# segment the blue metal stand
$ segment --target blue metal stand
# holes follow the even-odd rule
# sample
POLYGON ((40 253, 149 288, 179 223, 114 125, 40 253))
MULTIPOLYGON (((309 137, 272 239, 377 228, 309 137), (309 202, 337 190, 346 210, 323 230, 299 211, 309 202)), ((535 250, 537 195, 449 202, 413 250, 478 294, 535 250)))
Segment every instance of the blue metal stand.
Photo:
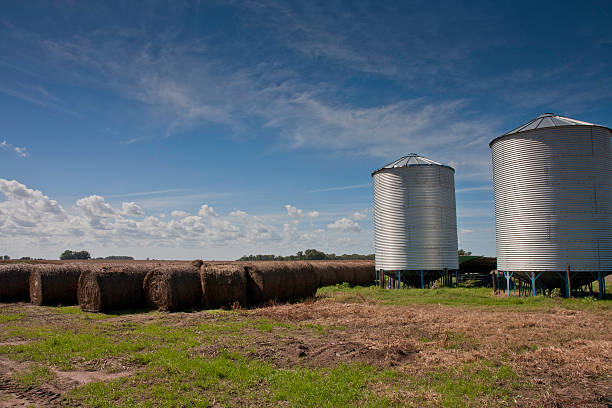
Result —
POLYGON ((507 296, 510 296, 510 279, 513 275, 514 272, 510 272, 504 271, 504 274, 506 278, 507 288, 506 286, 507 292, 507 296))
POLYGON ((424 274, 427 273, 422 270, 420 270, 420 286, 422 290, 424 287, 424 274))
POLYGON ((397 289, 400 289, 401 287, 401 271, 398 271, 397 274, 398 278, 398 282, 397 289))
POLYGON ((605 276, 600 270, 598 273, 599 298, 599 299, 603 299, 605 296, 605 276))
POLYGON ((570 297, 569 289, 568 274, 564 272, 561 272, 555 271, 559 277, 563 280, 564 284, 565 299, 570 297))
POLYGON ((540 277, 541 273, 541 272, 536 276, 534 272, 531 272, 530 277, 531 277, 532 291, 532 295, 535 296, 536 296, 536 280, 540 277))

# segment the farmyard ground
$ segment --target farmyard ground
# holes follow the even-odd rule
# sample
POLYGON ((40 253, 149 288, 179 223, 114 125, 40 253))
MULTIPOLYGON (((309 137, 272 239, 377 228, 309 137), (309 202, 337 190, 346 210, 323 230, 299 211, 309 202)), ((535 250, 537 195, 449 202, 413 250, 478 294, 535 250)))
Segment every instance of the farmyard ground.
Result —
POLYGON ((388 290, 337 286, 319 289, 316 299, 302 303, 277 305, 237 311, 196 311, 189 313, 165 313, 142 311, 118 314, 85 314, 76 307, 38 307, 25 304, 1 304, 0 314, 0 406, 60 405, 75 406, 333 406, 484 406, 605 407, 612 403, 612 302, 608 300, 494 297, 489 289, 388 290))

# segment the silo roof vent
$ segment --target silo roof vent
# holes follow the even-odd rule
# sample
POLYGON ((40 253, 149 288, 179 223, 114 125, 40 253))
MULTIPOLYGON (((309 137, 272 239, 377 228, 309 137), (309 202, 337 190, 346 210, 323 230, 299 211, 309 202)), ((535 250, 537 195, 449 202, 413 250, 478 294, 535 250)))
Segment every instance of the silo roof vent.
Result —
POLYGON ((453 167, 447 166, 442 164, 414 153, 411 153, 382 167, 372 173, 372 175, 384 169, 398 168, 402 167, 421 166, 437 166, 450 168, 454 171, 453 167))
POLYGON ((530 130, 552 127, 571 126, 581 125, 584 126, 600 126, 594 124, 573 119, 556 115, 552 113, 545 113, 531 120, 525 124, 518 127, 506 133, 502 136, 514 134, 530 130))

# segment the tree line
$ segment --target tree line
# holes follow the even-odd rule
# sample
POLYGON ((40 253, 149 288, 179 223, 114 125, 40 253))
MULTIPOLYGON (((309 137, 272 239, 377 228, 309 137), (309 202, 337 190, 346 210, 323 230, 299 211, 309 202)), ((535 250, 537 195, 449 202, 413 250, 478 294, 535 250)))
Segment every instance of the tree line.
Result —
MULTIPOLYGON (((82 251, 77 251, 65 250, 59 257, 60 260, 87 260, 92 258, 89 252, 84 250, 82 251)), ((112 256, 94 258, 100 260, 133 260, 134 258, 130 256, 123 256, 112 255, 112 256)))
POLYGON ((246 255, 238 259, 238 261, 278 261, 301 260, 374 260, 374 254, 362 255, 364 254, 347 254, 337 255, 333 253, 327 253, 314 249, 308 249, 304 251, 298 251, 295 255, 283 256, 270 254, 246 255))

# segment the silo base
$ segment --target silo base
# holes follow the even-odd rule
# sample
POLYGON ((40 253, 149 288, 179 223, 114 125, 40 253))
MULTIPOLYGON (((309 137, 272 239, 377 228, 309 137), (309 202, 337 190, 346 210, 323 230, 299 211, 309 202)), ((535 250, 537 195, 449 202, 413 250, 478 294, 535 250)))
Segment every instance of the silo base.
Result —
POLYGON ((606 295, 605 281, 607 276, 611 275, 612 271, 599 272, 579 271, 575 272, 571 271, 550 271, 536 272, 514 271, 493 271, 494 291, 500 293, 524 295, 526 296, 531 295, 535 296, 537 292, 544 293, 550 293, 557 289, 560 291, 560 295, 564 297, 591 295, 603 299, 606 295), (598 289, 597 294, 593 289, 594 285, 598 289))
POLYGON ((429 287, 436 282, 440 282, 440 286, 445 287, 452 287, 457 281, 457 270, 377 270, 377 286, 385 288, 399 288, 403 287, 424 288, 429 287))

